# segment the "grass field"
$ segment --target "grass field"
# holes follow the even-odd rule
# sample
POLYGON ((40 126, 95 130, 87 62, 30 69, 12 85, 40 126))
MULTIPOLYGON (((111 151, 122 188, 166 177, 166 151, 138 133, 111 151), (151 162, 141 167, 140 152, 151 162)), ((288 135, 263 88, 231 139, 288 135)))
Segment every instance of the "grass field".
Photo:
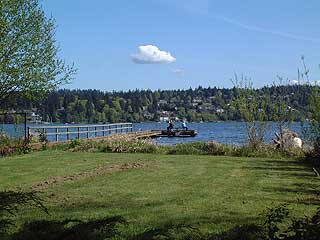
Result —
POLYGON ((124 238, 135 236, 154 228, 162 228, 166 226, 192 226, 204 234, 220 233, 236 225, 261 221, 261 215, 267 208, 286 202, 293 216, 301 216, 313 214, 320 202, 315 190, 319 185, 319 180, 315 176, 312 169, 293 160, 203 156, 193 156, 137 154, 77 153, 52 150, 0 159, 0 190, 31 189, 40 191, 46 205, 49 209, 50 216, 34 208, 25 208, 21 210, 16 218, 19 226, 24 222, 37 219, 56 220, 72 219, 85 220, 90 220, 119 215, 126 219, 127 224, 119 227, 121 233, 124 238))

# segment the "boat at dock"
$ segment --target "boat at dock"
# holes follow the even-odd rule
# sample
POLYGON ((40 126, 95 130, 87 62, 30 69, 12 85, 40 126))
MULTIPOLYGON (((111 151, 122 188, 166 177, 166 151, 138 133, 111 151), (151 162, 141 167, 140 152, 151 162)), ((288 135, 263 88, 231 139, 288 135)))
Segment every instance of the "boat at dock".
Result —
POLYGON ((195 130, 184 130, 174 129, 172 130, 152 130, 159 132, 155 137, 195 137, 197 135, 197 131, 195 130))

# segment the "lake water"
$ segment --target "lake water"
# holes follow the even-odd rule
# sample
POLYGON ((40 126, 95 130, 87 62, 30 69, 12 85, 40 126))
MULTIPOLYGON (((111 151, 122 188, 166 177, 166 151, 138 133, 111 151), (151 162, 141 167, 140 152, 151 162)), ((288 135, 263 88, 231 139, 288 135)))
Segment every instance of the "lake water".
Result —
MULTIPOLYGON (((164 137, 158 138, 155 141, 160 144, 167 144, 169 145, 178 143, 195 142, 204 141, 202 142, 213 141, 217 141, 225 144, 240 145, 246 143, 246 134, 245 123, 241 122, 213 122, 209 123, 188 123, 188 128, 197 131, 198 133, 197 137, 174 138, 168 138, 164 137)), ((162 130, 167 128, 168 124, 166 123, 149 122, 147 123, 139 123, 133 124, 133 131, 154 130, 162 130)), ((24 127, 21 123, 21 125, 4 124, 6 125, 0 125, 0 130, 4 131, 12 136, 24 136, 24 127)), ((270 121, 265 141, 270 143, 274 135, 277 130, 276 123, 270 121)), ((294 131, 301 135, 301 123, 292 123, 290 128, 294 131)), ((181 123, 176 123, 174 127, 181 127, 181 123)), ((53 141, 55 136, 50 136, 49 140, 53 141)), ((36 125, 32 124, 27 126, 41 126, 40 124, 36 125)), ((61 136, 60 140, 64 140, 65 136, 61 136)), ((75 134, 70 137, 72 138, 76 138, 75 134)), ((81 137, 85 138, 86 136, 84 133, 81 137)), ((77 126, 76 124, 71 126, 77 126)))
MULTIPOLYGON (((171 144, 191 142, 200 142, 215 141, 226 144, 235 145, 241 145, 246 143, 247 136, 246 133, 246 124, 243 122, 213 122, 209 123, 188 123, 188 129, 196 130, 199 134, 195 137, 177 138, 168 138, 164 137, 156 139, 157 143, 164 144, 171 144)), ((166 123, 139 123, 134 125, 135 130, 147 130, 151 129, 158 130, 165 129, 169 125, 166 123)), ((271 142, 274 135, 277 130, 277 124, 271 121, 268 125, 268 130, 266 136, 266 142, 271 142)), ((292 123, 291 129, 301 135, 301 123, 292 123)), ((181 127, 181 124, 177 123, 175 127, 181 127)))

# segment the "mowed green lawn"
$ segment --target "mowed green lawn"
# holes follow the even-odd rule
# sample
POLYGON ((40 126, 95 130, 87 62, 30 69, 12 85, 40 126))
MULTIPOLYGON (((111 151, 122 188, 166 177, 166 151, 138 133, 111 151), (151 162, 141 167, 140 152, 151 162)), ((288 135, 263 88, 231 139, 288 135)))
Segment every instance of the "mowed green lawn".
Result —
POLYGON ((22 189, 27 191, 32 188, 40 192, 50 212, 50 216, 34 208, 25 208, 20 211, 16 219, 19 224, 37 219, 60 220, 69 218, 83 220, 99 219, 110 216, 120 215, 128 221, 128 225, 122 230, 125 235, 132 236, 152 228, 158 228, 162 226, 183 224, 195 226, 205 233, 216 233, 224 231, 235 225, 255 222, 262 219, 261 214, 268 208, 287 202, 293 216, 302 216, 314 213, 319 203, 319 196, 315 195, 315 190, 319 185, 319 180, 310 168, 292 160, 204 156, 193 156, 138 154, 76 153, 61 151, 43 151, 25 155, 4 158, 0 158, 0 190, 9 190, 22 189))

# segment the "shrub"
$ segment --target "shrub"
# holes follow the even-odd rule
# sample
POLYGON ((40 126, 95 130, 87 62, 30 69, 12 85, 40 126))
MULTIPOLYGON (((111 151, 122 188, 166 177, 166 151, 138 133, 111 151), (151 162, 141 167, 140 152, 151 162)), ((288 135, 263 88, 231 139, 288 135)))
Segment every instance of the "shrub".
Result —
POLYGON ((229 147, 220 143, 212 141, 213 142, 200 142, 186 143, 178 144, 169 147, 168 154, 183 154, 190 155, 194 154, 213 155, 226 155, 229 151, 229 147))
POLYGON ((48 140, 47 136, 45 132, 40 132, 39 135, 39 142, 43 143, 47 143, 48 141, 48 140))
POLYGON ((109 141, 105 143, 107 144, 100 147, 100 151, 107 152, 128 153, 153 153, 157 152, 158 148, 156 144, 153 142, 149 140, 130 140, 126 141, 109 141))
POLYGON ((279 236, 279 230, 280 230, 279 226, 289 214, 289 210, 287 209, 286 205, 281 205, 276 207, 268 209, 268 211, 265 216, 264 227, 265 227, 268 238, 268 239, 273 240, 277 240, 279 239, 278 234, 279 236))
POLYGON ((275 148, 274 145, 268 144, 262 144, 258 147, 252 147, 248 145, 231 147, 227 155, 235 156, 240 157, 257 157, 266 158, 264 157, 273 158, 281 158, 286 157, 300 159, 304 156, 305 153, 300 149, 296 149, 284 150, 275 148))
POLYGON ((317 159, 320 159, 320 137, 316 139, 314 143, 314 154, 317 159))
POLYGON ((80 145, 81 145, 81 141, 77 139, 73 140, 72 140, 69 145, 69 148, 74 148, 80 145))
POLYGON ((187 143, 177 144, 170 147, 168 152, 166 153, 170 154, 174 154, 189 155, 205 154, 206 144, 206 143, 197 142, 195 143, 187 143))
POLYGON ((280 149, 276 149, 273 145, 266 144, 262 144, 257 147, 253 147, 248 145, 238 146, 230 146, 221 144, 217 142, 207 142, 209 143, 201 142, 196 142, 194 143, 186 143, 178 144, 171 146, 166 146, 166 154, 172 154, 199 155, 221 155, 241 157, 268 157, 277 158, 286 157, 301 158, 304 154, 303 150, 297 149, 293 149, 290 151, 284 151, 280 149))
POLYGON ((78 220, 76 219, 72 220, 68 219, 60 221, 44 220, 38 220, 31 222, 25 223, 18 232, 13 235, 13 239, 20 240, 33 240, 37 239, 56 240, 70 240, 74 239, 81 240, 85 240, 89 239, 91 240, 114 239, 119 235, 120 235, 119 226, 124 226, 126 223, 125 219, 119 216, 113 217, 107 217, 102 219, 85 221, 78 220))
POLYGON ((79 145, 78 142, 74 143, 69 145, 69 150, 75 152, 94 152, 98 150, 98 143, 93 141, 82 141, 84 142, 79 142, 79 145))
POLYGON ((28 153, 31 149, 28 141, 23 140, 25 139, 15 138, 11 138, 5 135, 1 135, 0 138, 0 156, 6 156, 11 155, 15 153, 19 153, 20 154, 24 153, 28 153))
POLYGON ((307 150, 309 151, 306 152, 305 159, 303 159, 309 163, 309 164, 311 163, 312 165, 319 166, 320 164, 320 138, 317 138, 313 143, 313 147, 307 150))
POLYGON ((208 142, 207 145, 207 146, 206 150, 208 154, 213 155, 225 155, 229 152, 229 148, 228 147, 221 144, 217 142, 213 141, 212 142, 208 142))
POLYGON ((8 217, 11 216, 15 216, 20 207, 25 206, 32 206, 38 208, 44 212, 48 214, 48 210, 47 209, 43 204, 43 202, 41 198, 34 192, 25 192, 7 191, 4 191, 0 192, 0 237, 6 235, 8 227, 13 224, 12 220, 8 217))
POLYGON ((141 140, 136 140, 124 138, 120 139, 110 139, 98 142, 92 141, 86 141, 74 140, 64 148, 65 144, 55 148, 77 152, 101 152, 124 153, 161 153, 166 154, 189 155, 220 155, 242 157, 264 157, 279 158, 284 157, 299 158, 299 159, 303 157, 305 153, 300 149, 292 149, 288 151, 277 149, 272 144, 262 144, 257 147, 253 147, 248 145, 240 146, 232 146, 221 144, 215 141, 209 142, 200 142, 184 143, 168 146, 158 145, 153 141, 149 139, 141 140))
POLYGON ((157 152, 159 148, 153 141, 147 140, 132 140, 128 139, 124 140, 116 140, 112 139, 98 142, 92 141, 80 141, 76 140, 72 141, 69 145, 69 150, 77 152, 77 151, 96 152, 102 152, 125 153, 153 153, 157 152))
POLYGON ((283 239, 288 240, 315 240, 319 239, 320 233, 320 209, 318 209, 318 211, 311 217, 307 217, 300 219, 294 219, 292 223, 284 233, 283 235, 283 239))

